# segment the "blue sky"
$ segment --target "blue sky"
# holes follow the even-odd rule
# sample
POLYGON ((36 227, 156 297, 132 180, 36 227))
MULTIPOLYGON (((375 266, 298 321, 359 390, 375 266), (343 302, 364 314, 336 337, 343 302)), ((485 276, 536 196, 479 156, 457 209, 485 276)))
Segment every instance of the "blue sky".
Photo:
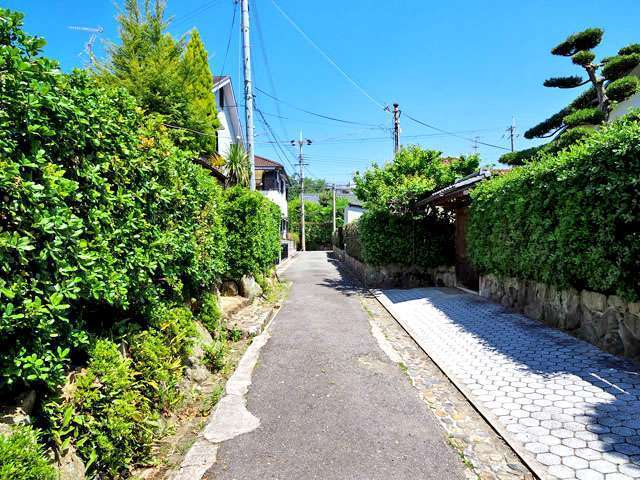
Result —
MULTIPOLYGON (((543 88, 542 81, 549 76, 581 73, 568 59, 551 56, 548 50, 572 32, 596 25, 605 29, 605 39, 596 52, 601 56, 613 54, 623 45, 640 41, 637 27, 640 16, 640 1, 564 0, 492 1, 452 0, 446 1, 400 0, 385 2, 378 0, 327 0, 321 1, 277 0, 282 9, 352 78, 379 104, 398 102, 405 113, 437 127, 489 143, 507 146, 509 141, 502 136, 514 115, 520 133, 566 105, 578 92, 543 88)), ((344 124, 313 117, 256 92, 256 102, 281 141, 297 137, 300 131, 315 142, 306 149, 310 175, 342 183, 349 181, 353 171, 365 169, 372 161, 384 162, 392 156, 392 143, 389 131, 391 117, 340 74, 283 18, 270 0, 256 0, 252 36, 255 85, 293 106, 371 126, 344 124)), ((2 5, 26 13, 26 31, 47 38, 46 55, 58 59, 66 71, 84 65, 80 54, 88 35, 69 29, 68 25, 103 26, 101 41, 118 41, 113 0, 5 0, 2 5)), ((241 94, 240 35, 237 16, 226 64, 224 60, 234 8, 233 0, 168 0, 168 13, 176 19, 169 31, 177 37, 197 26, 209 52, 212 71, 232 75, 237 95, 241 94)), ((472 143, 460 138, 441 135, 402 116, 402 144, 414 143, 452 155, 472 153, 472 143)), ((256 153, 278 160, 262 123, 256 119, 256 153)), ((502 152, 492 147, 479 146, 483 163, 495 163, 502 152)), ((521 137, 515 142, 518 149, 535 145, 521 137)), ((96 52, 103 56, 104 48, 99 45, 96 52)))

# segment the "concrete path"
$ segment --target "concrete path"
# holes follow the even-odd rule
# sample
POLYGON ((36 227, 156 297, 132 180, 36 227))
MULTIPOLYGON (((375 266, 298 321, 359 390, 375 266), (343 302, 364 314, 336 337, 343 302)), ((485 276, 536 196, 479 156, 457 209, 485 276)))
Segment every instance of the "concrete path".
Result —
POLYGON ((603 352, 591 345, 522 315, 505 311, 501 306, 453 289, 428 288, 408 290, 386 290, 378 293, 378 298, 425 351, 487 417, 516 451, 528 460, 538 475, 544 478, 595 480, 626 480, 640 478, 640 368, 635 364, 603 352))
POLYGON ((322 252, 310 252, 302 255, 288 269, 284 275, 294 283, 289 297, 271 327, 271 337, 262 350, 247 397, 247 409, 261 422, 257 429, 223 442, 218 449, 217 462, 208 472, 207 478, 216 480, 229 479, 324 479, 404 479, 461 479, 465 477, 463 464, 450 446, 435 419, 425 406, 399 366, 390 361, 373 338, 367 317, 348 282, 339 273, 337 264, 322 252))

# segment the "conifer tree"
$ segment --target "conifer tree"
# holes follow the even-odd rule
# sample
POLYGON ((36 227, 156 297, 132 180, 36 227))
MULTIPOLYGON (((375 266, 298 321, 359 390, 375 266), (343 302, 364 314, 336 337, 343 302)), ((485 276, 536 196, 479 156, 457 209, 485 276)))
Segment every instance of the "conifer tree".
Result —
POLYGON ((216 151, 216 141, 215 132, 220 126, 217 116, 215 97, 213 91, 214 82, 208 61, 208 55, 203 44, 198 29, 193 29, 182 62, 181 74, 184 82, 184 92, 186 96, 188 113, 195 123, 195 129, 205 134, 196 139, 202 153, 211 154, 216 151))

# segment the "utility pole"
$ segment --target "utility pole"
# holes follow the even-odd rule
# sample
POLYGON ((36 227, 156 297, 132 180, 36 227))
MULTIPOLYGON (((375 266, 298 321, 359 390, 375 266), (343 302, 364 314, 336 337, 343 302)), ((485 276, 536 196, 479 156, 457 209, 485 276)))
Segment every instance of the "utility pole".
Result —
POLYGON ((473 147, 472 147, 474 151, 474 155, 478 153, 478 149, 479 147, 478 142, 480 137, 479 136, 475 136, 474 139, 473 147))
MULTIPOLYGON (((399 109, 399 104, 394 102, 393 107, 393 130, 394 152, 394 156, 399 152, 400 144, 400 118, 401 112, 399 109)), ((390 107, 389 109, 388 105, 385 109, 386 111, 390 111, 390 107)))
POLYGON ((511 148, 511 152, 515 152, 515 138, 519 135, 516 135, 515 131, 516 133, 515 117, 513 117, 511 126, 506 129, 507 133, 510 138, 511 148))
POLYGON ((253 95, 252 90, 251 67, 250 40, 249 0, 241 0, 242 21, 241 25, 243 37, 243 54, 244 76, 245 114, 247 145, 247 152, 250 163, 250 189, 255 191, 255 165, 254 142, 253 105, 253 95))
POLYGON ((332 207, 333 212, 332 216, 333 222, 333 227, 332 232, 336 232, 336 186, 334 183, 332 186, 332 201, 333 209, 332 207))
POLYGON ((299 163, 298 163, 300 170, 300 190, 301 212, 301 243, 302 251, 306 251, 305 224, 305 215, 304 192, 304 167, 305 165, 303 155, 303 146, 312 144, 311 140, 303 138, 302 132, 300 132, 300 136, 298 140, 291 140, 291 145, 298 145, 299 151, 299 163))

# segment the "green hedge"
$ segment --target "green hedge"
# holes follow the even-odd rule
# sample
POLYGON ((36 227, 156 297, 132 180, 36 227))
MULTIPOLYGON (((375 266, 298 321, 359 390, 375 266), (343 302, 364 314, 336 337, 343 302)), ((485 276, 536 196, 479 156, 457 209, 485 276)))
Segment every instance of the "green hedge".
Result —
POLYGON ((74 351, 87 344, 87 333, 122 315, 141 312, 144 306, 162 300, 179 301, 214 283, 226 269, 224 260, 225 236, 220 214, 222 197, 220 188, 209 174, 190 160, 190 154, 177 149, 156 121, 146 119, 126 92, 102 89, 83 73, 61 74, 55 63, 38 55, 43 42, 24 34, 19 28, 20 16, 1 10, 0 14, 8 19, 0 23, 0 43, 0 61, 3 87, 0 92, 0 222, 0 389, 29 385, 54 387, 63 381, 64 371, 74 351))
POLYGON ((453 264, 455 251, 454 232, 454 226, 450 222, 430 216, 416 219, 409 216, 401 216, 393 215, 385 211, 368 211, 360 217, 358 228, 363 260, 367 263, 373 265, 397 264, 410 265, 415 265, 426 268, 453 264))
POLYGON ((640 298, 640 184, 640 125, 628 117, 590 136, 582 143, 555 155, 543 155, 538 162, 518 168, 478 186, 472 193, 473 200, 468 238, 471 258, 481 272, 534 280, 564 288, 570 287, 620 295, 630 299, 640 298))
POLYGON ((225 275, 237 280, 245 274, 257 275, 265 272, 274 266, 279 257, 280 248, 280 230, 281 212, 277 205, 257 192, 236 187, 225 191, 225 204, 223 212, 223 216, 227 232, 227 259, 228 269, 225 275))
POLYGON ((343 227, 343 238, 345 251, 351 256, 359 260, 363 261, 362 246, 360 240, 359 227, 359 223, 360 222, 357 221, 347 224, 343 227))
POLYGON ((44 449, 39 443, 39 432, 28 426, 15 426, 8 436, 0 435, 0 480, 56 480, 58 476, 51 465, 49 465, 44 449))

